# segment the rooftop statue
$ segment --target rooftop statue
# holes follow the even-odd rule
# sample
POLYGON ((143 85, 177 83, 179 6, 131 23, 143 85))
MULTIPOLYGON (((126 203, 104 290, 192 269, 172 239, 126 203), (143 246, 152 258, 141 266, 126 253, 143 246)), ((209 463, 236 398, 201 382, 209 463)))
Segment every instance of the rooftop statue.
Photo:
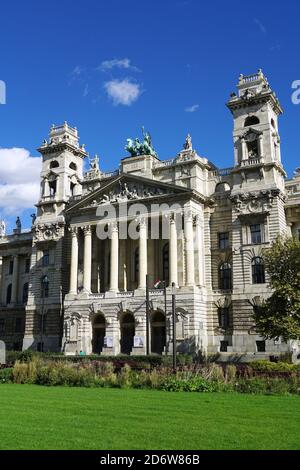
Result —
POLYGON ((192 147, 192 140, 190 134, 188 134, 185 141, 184 146, 184 150, 190 150, 194 149, 192 147))
POLYGON ((152 144, 152 140, 150 135, 147 131, 146 133, 144 127, 142 127, 143 141, 142 143, 137 137, 135 140, 127 138, 127 144, 124 149, 130 153, 132 157, 136 156, 145 155, 151 155, 157 157, 157 154, 154 149, 152 144))
POLYGON ((99 157, 96 153, 94 157, 92 160, 89 156, 88 159, 89 157, 89 162, 91 170, 99 170, 99 157))
POLYGON ((0 238, 4 237, 6 234, 6 225, 4 220, 0 220, 0 238))

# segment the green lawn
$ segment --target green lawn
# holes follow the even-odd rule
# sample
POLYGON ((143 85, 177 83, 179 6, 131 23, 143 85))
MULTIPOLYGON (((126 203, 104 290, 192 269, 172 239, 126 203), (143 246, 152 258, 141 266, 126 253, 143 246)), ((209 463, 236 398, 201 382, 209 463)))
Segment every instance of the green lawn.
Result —
POLYGON ((226 393, 176 393, 142 390, 98 389, 85 388, 41 387, 33 385, 4 385, 0 386, 0 449, 122 449, 191 449, 300 449, 300 398, 296 396, 256 396, 226 393))

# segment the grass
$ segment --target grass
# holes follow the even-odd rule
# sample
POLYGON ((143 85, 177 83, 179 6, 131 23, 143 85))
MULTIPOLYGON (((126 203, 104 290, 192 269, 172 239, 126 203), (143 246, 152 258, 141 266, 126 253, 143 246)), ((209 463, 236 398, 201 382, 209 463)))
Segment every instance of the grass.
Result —
POLYGON ((111 450, 142 449, 146 450, 171 449, 183 450, 222 449, 300 449, 300 398, 296 396, 273 396, 247 395, 231 393, 174 393, 146 390, 102 389, 85 388, 43 387, 28 385, 1 384, 0 389, 0 449, 82 449, 111 450))

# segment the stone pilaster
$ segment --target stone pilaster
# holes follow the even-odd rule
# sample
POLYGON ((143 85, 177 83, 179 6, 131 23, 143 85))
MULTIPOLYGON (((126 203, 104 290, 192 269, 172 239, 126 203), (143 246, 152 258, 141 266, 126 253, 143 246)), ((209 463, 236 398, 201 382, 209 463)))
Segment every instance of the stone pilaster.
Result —
POLYGON ((117 221, 111 224, 111 243, 110 266, 110 292, 118 292, 119 288, 118 282, 119 280, 119 245, 118 226, 117 221))
POLYGON ((145 218, 140 219, 140 226, 139 224, 140 229, 139 236, 140 234, 139 241, 139 289, 145 289, 146 287, 147 263, 147 240, 148 236, 147 231, 147 222, 145 218))
POLYGON ((192 211, 188 210, 185 214, 185 233, 186 265, 186 286, 195 286, 195 278, 194 255, 194 247, 193 224, 193 216, 192 211))
POLYGON ((77 294, 78 282, 78 232, 77 227, 72 227, 70 230, 72 239, 71 250, 71 259, 70 280, 70 288, 69 290, 70 294, 77 294))
POLYGON ((90 292, 91 290, 91 278, 92 256, 92 236, 91 227, 89 226, 85 226, 84 228, 83 226, 84 240, 84 260, 83 264, 84 268, 83 277, 83 288, 85 292, 90 292))
POLYGON ((176 216, 172 213, 170 220, 170 284, 171 286, 173 282, 177 287, 178 285, 178 264, 177 243, 177 235, 176 220, 176 216))
POLYGON ((19 265, 19 260, 18 255, 15 255, 13 259, 13 267, 12 286, 12 290, 11 303, 16 304, 18 300, 18 285, 19 265))

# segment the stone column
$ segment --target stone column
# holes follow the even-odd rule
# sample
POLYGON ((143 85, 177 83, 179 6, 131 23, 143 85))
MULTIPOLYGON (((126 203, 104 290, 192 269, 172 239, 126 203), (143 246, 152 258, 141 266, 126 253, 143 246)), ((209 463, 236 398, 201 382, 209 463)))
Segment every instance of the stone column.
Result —
POLYGON ((69 293, 74 295, 77 294, 78 284, 78 232, 77 227, 71 227, 70 231, 71 233, 72 240, 71 251, 71 258, 70 279, 70 286, 69 293))
POLYGON ((242 156, 242 160, 246 160, 248 157, 247 153, 247 149, 245 139, 243 136, 241 139, 242 156))
POLYGON ((118 230, 118 226, 117 222, 111 223, 111 241, 110 264, 110 292, 118 292, 119 290, 118 279, 119 281, 119 243, 118 230))
POLYGON ((18 255, 15 255, 13 258, 13 267, 12 286, 12 290, 11 303, 16 304, 18 300, 18 285, 19 265, 19 260, 18 255))
POLYGON ((140 234, 139 241, 139 289, 145 289, 146 287, 146 282, 147 268, 148 270, 147 263, 147 240, 148 236, 147 231, 147 222, 145 218, 140 219, 140 226, 139 224, 140 229, 139 236, 140 234))
POLYGON ((177 243, 177 237, 176 218, 175 214, 171 214, 170 225, 170 285, 171 287, 173 282, 177 287, 178 285, 178 264, 177 243))
POLYGON ((50 190, 49 181, 47 177, 44 180, 44 189, 43 196, 45 197, 49 197, 50 195, 50 190))
POLYGON ((204 255, 203 244, 202 233, 202 229, 200 221, 200 217, 199 213, 196 217, 196 245, 195 250, 197 255, 197 259, 198 263, 197 262, 198 278, 198 284, 203 286, 204 282, 204 275, 203 277, 204 269, 204 255))
POLYGON ((85 226, 84 228, 83 226, 84 240, 84 246, 83 279, 83 288, 85 292, 91 292, 91 279, 92 257, 92 236, 91 227, 89 226, 85 226))
POLYGON ((193 225, 193 215, 191 210, 185 212, 185 237, 186 259, 186 286, 195 286, 195 279, 194 256, 194 248, 193 225))
POLYGON ((258 146, 259 157, 262 158, 263 156, 263 135, 261 135, 263 134, 259 135, 258 146))

